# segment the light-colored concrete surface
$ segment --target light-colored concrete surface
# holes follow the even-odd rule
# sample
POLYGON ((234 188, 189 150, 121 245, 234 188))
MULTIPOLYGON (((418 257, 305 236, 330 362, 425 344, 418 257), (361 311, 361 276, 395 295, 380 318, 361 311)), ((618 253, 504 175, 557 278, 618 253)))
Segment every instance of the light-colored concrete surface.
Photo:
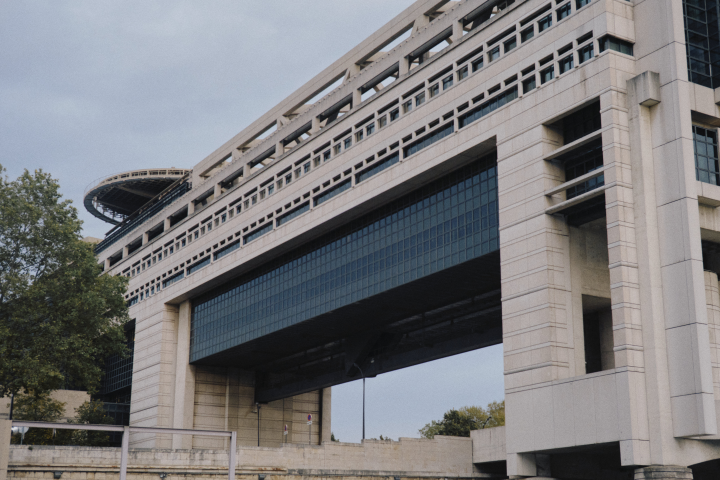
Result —
POLYGON ((11 430, 12 422, 7 420, 0 420, 0 480, 6 480, 7 476, 7 469, 9 464, 10 450, 11 430))
POLYGON ((472 459, 473 463, 483 463, 505 461, 506 455, 505 426, 471 431, 472 449, 472 459))
MULTIPOLYGON (((237 456, 238 474, 253 472, 271 475, 348 476, 456 477, 463 478, 484 476, 477 473, 472 463, 472 440, 467 438, 437 436, 434 440, 402 438, 398 441, 366 441, 363 445, 331 442, 318 446, 286 444, 280 447, 240 447, 237 456)), ((91 473, 111 476, 118 470, 120 451, 116 448, 63 447, 28 447, 12 446, 10 450, 9 478, 27 477, 30 472, 63 471, 63 478, 84 478, 91 473)), ((128 465, 131 473, 164 471, 172 475, 186 473, 214 475, 227 474, 227 451, 215 450, 142 450, 130 450, 128 465)))

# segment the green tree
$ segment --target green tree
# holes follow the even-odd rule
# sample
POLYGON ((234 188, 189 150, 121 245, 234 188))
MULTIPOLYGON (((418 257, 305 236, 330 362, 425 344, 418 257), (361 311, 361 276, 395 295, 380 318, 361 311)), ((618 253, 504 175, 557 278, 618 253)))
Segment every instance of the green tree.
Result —
POLYGON ((3 177, 4 169, 0 164, 0 397, 29 391, 38 398, 43 393, 62 388, 68 384, 85 387, 92 393, 98 389, 104 360, 108 355, 125 353, 125 338, 122 325, 127 321, 127 308, 123 296, 128 280, 121 276, 102 275, 91 245, 81 240, 81 222, 74 207, 60 195, 58 182, 49 175, 39 170, 31 173, 26 170, 18 179, 11 181, 3 177))
MULTIPOLYGON (((113 422, 112 418, 107 415, 103 402, 98 400, 83 403, 76 411, 77 415, 73 421, 72 419, 69 423, 81 424, 91 424, 95 425, 112 424, 113 422)), ((76 430, 72 432, 71 445, 90 446, 108 446, 110 441, 110 437, 107 432, 99 431, 76 430)))
POLYGON ((501 402, 492 402, 485 408, 478 406, 469 406, 463 407, 458 410, 454 409, 449 410, 443 415, 443 419, 439 421, 432 421, 419 430, 420 435, 431 440, 436 435, 462 436, 469 437, 471 430, 501 426, 505 424, 504 400, 501 402))
MULTIPOLYGON (((21 394, 15 397, 13 418, 20 420, 56 422, 61 418, 65 408, 65 403, 52 399, 49 393, 44 392, 36 395, 28 394, 21 394)), ((29 445, 66 445, 70 436, 70 432, 65 430, 56 430, 48 429, 30 428, 25 435, 22 443, 29 445)), ((21 443, 21 434, 14 434, 11 439, 11 443, 16 444, 21 443)))

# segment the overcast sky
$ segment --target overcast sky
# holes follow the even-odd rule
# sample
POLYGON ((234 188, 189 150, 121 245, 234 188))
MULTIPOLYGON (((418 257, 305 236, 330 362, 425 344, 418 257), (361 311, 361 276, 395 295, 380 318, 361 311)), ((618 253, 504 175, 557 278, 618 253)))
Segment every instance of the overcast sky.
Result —
MULTIPOLYGON (((72 0, 24 1, 0 0, 0 162, 13 179, 25 170, 43 169, 59 179, 64 196, 73 200, 84 222, 84 235, 102 237, 111 226, 91 216, 81 205, 85 188, 101 177, 129 169, 168 167, 190 168, 411 4, 413 0, 268 0, 126 1, 72 0)), ((368 436, 417 436, 417 430, 432 419, 439 419, 448 408, 487 403, 503 396, 501 347, 495 347, 368 379, 368 436)), ((333 388, 333 431, 344 441, 360 441, 361 381, 333 388)))

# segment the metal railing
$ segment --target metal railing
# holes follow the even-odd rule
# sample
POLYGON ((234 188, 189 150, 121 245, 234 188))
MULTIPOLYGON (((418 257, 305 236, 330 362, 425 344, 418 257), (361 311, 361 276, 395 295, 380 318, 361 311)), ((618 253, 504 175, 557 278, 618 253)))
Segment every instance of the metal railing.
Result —
POLYGON ((229 437, 230 441, 229 451, 228 480, 235 480, 235 473, 237 449, 237 432, 231 431, 197 430, 166 428, 145 427, 102 425, 96 425, 61 423, 42 422, 32 421, 12 420, 12 427, 21 427, 55 429, 83 430, 117 432, 122 432, 122 440, 120 470, 120 480, 126 480, 127 473, 129 446, 129 432, 170 434, 177 435, 201 435, 206 436, 229 437))

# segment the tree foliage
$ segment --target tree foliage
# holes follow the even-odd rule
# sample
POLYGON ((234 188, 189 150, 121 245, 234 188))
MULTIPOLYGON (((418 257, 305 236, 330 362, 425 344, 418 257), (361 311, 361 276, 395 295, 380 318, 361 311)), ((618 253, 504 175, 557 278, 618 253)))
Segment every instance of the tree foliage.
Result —
MULTIPOLYGON (((97 400, 83 403, 76 411, 77 414, 74 420, 72 420, 68 423, 101 425, 102 424, 113 424, 112 418, 107 415, 103 401, 97 400)), ((71 444, 85 446, 108 446, 110 441, 110 437, 107 432, 99 431, 75 430, 72 434, 71 444)))
MULTIPOLYGON (((13 419, 32 421, 57 422, 62 416, 66 404, 52 398, 48 392, 44 392, 36 395, 26 394, 22 394, 15 397, 13 419)), ((65 445, 70 437, 69 431, 54 431, 51 429, 46 429, 30 428, 24 437, 22 443, 29 445, 65 445)), ((16 444, 21 443, 21 434, 14 434, 11 439, 11 443, 16 444)))
POLYGON ((127 309, 123 296, 128 280, 121 276, 100 275, 101 269, 94 256, 91 245, 81 240, 81 223, 70 201, 62 199, 57 181, 40 170, 31 173, 26 170, 17 180, 11 181, 3 177, 4 170, 0 164, 0 397, 29 391, 36 397, 69 384, 86 388, 92 393, 99 387, 104 359, 111 354, 125 354, 123 325, 127 318, 127 309))
POLYGON ((501 402, 490 402, 486 408, 478 406, 469 406, 463 407, 458 410, 452 409, 448 411, 443 415, 443 419, 438 421, 432 421, 419 430, 420 435, 431 440, 436 435, 460 436, 469 437, 471 430, 501 426, 505 424, 505 407, 504 400, 501 402))
MULTIPOLYGON (((107 432, 98 431, 34 428, 29 429, 25 435, 22 443, 29 445, 68 445, 91 446, 109 446, 110 437, 107 432)), ((50 393, 45 392, 36 395, 32 394, 19 394, 15 399, 14 418, 20 420, 52 422, 59 422, 65 410, 66 404, 52 398, 50 393)), ((113 424, 112 420, 105 411, 103 402, 97 400, 93 401, 87 401, 77 408, 75 418, 67 421, 72 424, 113 424)), ((11 443, 16 444, 21 443, 21 434, 12 434, 11 443)))

